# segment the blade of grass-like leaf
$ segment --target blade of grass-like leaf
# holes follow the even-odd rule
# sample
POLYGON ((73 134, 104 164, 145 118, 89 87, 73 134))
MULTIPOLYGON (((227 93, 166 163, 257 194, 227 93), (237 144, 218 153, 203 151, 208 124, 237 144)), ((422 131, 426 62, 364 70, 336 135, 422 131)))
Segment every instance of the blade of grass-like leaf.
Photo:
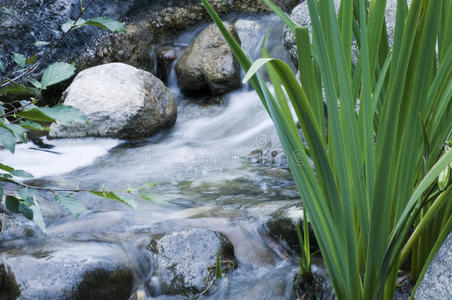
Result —
POLYGON ((287 136, 287 131, 284 131, 286 121, 282 118, 278 118, 278 110, 272 102, 267 89, 263 88, 264 101, 266 102, 273 120, 285 152, 288 156, 289 160, 289 165, 296 184, 309 215, 312 220, 311 223, 324 257, 326 266, 331 274, 335 274, 338 280, 334 281, 335 290, 344 290, 344 286, 341 280, 345 274, 343 272, 344 269, 342 263, 345 261, 339 256, 342 251, 340 242, 335 238, 338 234, 335 226, 330 214, 330 210, 323 199, 314 175, 305 156, 302 151, 300 157, 298 155, 302 148, 293 144, 294 140, 287 136), (293 154, 297 156, 297 159, 293 159, 293 154))
POLYGON ((268 7, 272 9, 274 13, 278 15, 284 23, 288 26, 291 31, 295 34, 296 28, 299 26, 289 18, 285 13, 285 12, 280 9, 276 4, 269 0, 262 0, 268 7))
POLYGON ((306 262, 308 271, 310 272, 311 270, 311 262, 310 243, 309 228, 309 224, 306 211, 307 210, 303 209, 303 218, 304 244, 304 251, 306 258, 306 262))
MULTIPOLYGON (((428 117, 427 118, 429 124, 436 115, 432 115, 433 109, 440 105, 439 103, 441 103, 440 98, 441 93, 443 93, 444 89, 450 82, 451 71, 452 61, 452 43, 447 53, 442 62, 434 80, 431 85, 429 93, 426 101, 428 104, 424 116, 428 117)), ((448 99, 443 99, 443 101, 450 100, 448 99)))
POLYGON ((393 54, 391 72, 388 91, 384 101, 378 131, 376 148, 377 162, 380 172, 377 172, 373 200, 371 206, 371 216, 369 238, 369 249, 373 249, 373 255, 368 255, 366 264, 365 285, 365 298, 370 299, 377 299, 382 294, 384 284, 377 289, 378 276, 386 249, 391 228, 391 204, 390 199, 394 199, 395 185, 395 177, 394 179, 398 141, 398 125, 401 106, 401 98, 403 95, 403 91, 400 87, 404 85, 416 32, 411 28, 416 28, 419 18, 421 10, 421 1, 416 1, 412 3, 405 26, 407 30, 404 30, 401 45, 400 51, 404 55, 397 55, 393 54))
POLYGON ((341 40, 344 53, 345 64, 347 71, 349 77, 351 73, 351 58, 352 32, 353 10, 353 0, 342 0, 340 4, 339 15, 339 21, 341 36, 341 40))
MULTIPOLYGON (((287 101, 286 96, 281 86, 281 82, 275 70, 271 64, 266 64, 265 66, 267 70, 268 75, 275 91, 276 99, 277 99, 282 112, 284 116, 288 121, 289 128, 293 136, 297 136, 299 135, 296 123, 293 118, 292 113, 288 105, 287 101)), ((269 52, 263 47, 261 51, 264 58, 270 58, 269 52)), ((305 153, 306 151, 308 149, 305 149, 305 153)))
POLYGON ((446 191, 442 192, 440 196, 436 199, 432 206, 428 209, 427 213, 423 216, 419 224, 415 228, 414 232, 411 234, 410 238, 404 247, 401 254, 401 261, 405 260, 412 248, 415 243, 419 237, 427 228, 429 224, 437 214, 441 212, 442 207, 450 201, 452 194, 452 185, 450 185, 446 191))
POLYGON ((439 250, 450 233, 452 229, 452 216, 450 216, 448 221, 443 228, 436 242, 432 248, 428 257, 426 260, 415 285, 413 288, 412 293, 410 299, 413 300, 420 283, 421 283, 428 268, 428 267, 439 250))
POLYGON ((322 180, 320 181, 329 196, 329 205, 335 218, 339 218, 343 217, 339 213, 341 209, 338 201, 339 197, 338 190, 328 160, 325 147, 320 136, 320 130, 316 125, 314 115, 304 92, 291 71, 289 66, 282 61, 277 59, 267 58, 263 58, 255 61, 247 73, 244 80, 245 81, 252 77, 264 64, 271 63, 278 75, 282 83, 285 87, 296 113, 306 139, 312 153, 311 157, 314 162, 317 171, 322 180))
POLYGON ((383 85, 387 77, 388 72, 392 59, 392 53, 390 53, 387 58, 379 75, 379 77, 376 84, 375 85, 373 94, 372 99, 373 97, 372 104, 372 111, 375 112, 377 111, 378 104, 381 100, 380 96, 382 91, 383 85))
MULTIPOLYGON (((409 88, 412 94, 407 96, 410 101, 404 101, 401 117, 406 122, 405 126, 400 128, 400 132, 403 132, 399 137, 400 146, 398 156, 396 160, 396 175, 399 181, 396 183, 400 186, 414 186, 417 179, 415 176, 405 176, 405 174, 416 174, 415 169, 421 164, 421 152, 415 147, 421 143, 422 133, 421 123, 419 121, 419 112, 422 112, 426 97, 434 75, 434 68, 436 52, 436 43, 439 27, 439 19, 436 14, 440 8, 440 1, 430 1, 423 17, 422 36, 418 40, 420 43, 415 52, 418 56, 413 68, 415 70, 411 74, 413 78, 412 88, 409 88)), ((409 199, 410 189, 396 189, 396 199, 400 201, 394 201, 396 209, 395 214, 396 218, 400 215, 406 202, 402 199, 409 199)))
POLYGON ((324 104, 322 94, 321 82, 317 81, 314 64, 315 63, 312 58, 312 51, 308 28, 297 28, 296 33, 297 53, 300 79, 302 86, 305 91, 317 120, 318 126, 321 130, 322 141, 325 139, 325 130, 323 130, 325 122, 324 111, 324 104))
POLYGON ((370 214, 370 206, 374 184, 374 180, 376 164, 374 140, 373 121, 374 111, 372 110, 371 95, 371 73, 369 63, 370 50, 369 47, 367 33, 366 16, 367 12, 364 0, 361 0, 359 10, 360 14, 361 32, 361 45, 360 54, 362 82, 362 88, 359 112, 359 121, 361 130, 362 150, 366 179, 366 198, 361 200, 361 208, 360 212, 362 221, 361 227, 366 243, 369 237, 367 235, 369 230, 369 226, 368 222, 370 214))
MULTIPOLYGON (((353 211, 363 207, 359 200, 365 198, 361 158, 359 153, 360 143, 358 136, 358 127, 356 121, 354 102, 352 98, 350 75, 347 71, 344 52, 340 39, 340 34, 337 22, 335 9, 332 1, 319 1, 319 12, 313 0, 308 0, 308 4, 310 13, 314 36, 319 43, 319 54, 322 58, 320 62, 326 91, 329 122, 332 112, 333 116, 330 123, 330 127, 333 131, 330 136, 333 143, 334 155, 338 184, 341 188, 342 217, 345 219, 341 238, 344 243, 346 257, 348 262, 346 283, 348 291, 354 294, 346 296, 356 299, 360 299, 362 291, 357 252, 358 230, 354 221, 354 216, 360 216, 353 211), (340 110, 338 116, 336 95, 334 91, 337 82, 340 98, 340 110), (334 51, 327 51, 329 45, 325 44, 326 40, 331 42, 334 51), (320 16, 322 21, 321 25, 316 16, 320 16)), ((359 218, 359 224, 363 222, 365 218, 359 218)))
MULTIPOLYGON (((422 206, 419 202, 423 194, 429 187, 432 184, 436 181, 440 172, 452 162, 452 151, 449 151, 439 160, 427 174, 416 188, 409 200, 391 235, 389 246, 387 248, 384 260, 379 271, 375 274, 380 274, 376 286, 376 290, 382 291, 385 281, 391 267, 400 254, 399 254, 405 240, 405 237, 411 227, 412 223, 422 208, 422 206)), ((378 296, 382 295, 375 294, 374 299, 379 299, 378 296)))
MULTIPOLYGON (((402 45, 403 33, 404 31, 406 18, 408 10, 407 4, 406 0, 397 0, 396 14, 396 18, 394 32, 394 39, 392 48, 393 52, 394 61, 398 61, 400 54, 405 55, 401 49, 402 45)), ((391 68, 391 76, 395 76, 394 75, 396 68, 391 68)))
POLYGON ((452 34, 451 30, 452 26, 452 7, 448 1, 442 1, 443 6, 441 10, 442 15, 441 19, 442 23, 440 27, 439 40, 438 38, 439 58, 439 63, 441 63, 444 57, 448 52, 449 47, 452 45, 452 34))
MULTIPOLYGON (((385 22, 385 14, 386 0, 381 0, 377 1, 372 1, 373 4, 369 13, 369 23, 366 29, 366 34, 368 37, 368 46, 369 68, 370 74, 375 74, 376 68, 378 62, 383 29, 385 22)), ((372 84, 374 79, 371 76, 372 84)), ((360 21, 362 27, 363 25, 362 21, 360 21)))

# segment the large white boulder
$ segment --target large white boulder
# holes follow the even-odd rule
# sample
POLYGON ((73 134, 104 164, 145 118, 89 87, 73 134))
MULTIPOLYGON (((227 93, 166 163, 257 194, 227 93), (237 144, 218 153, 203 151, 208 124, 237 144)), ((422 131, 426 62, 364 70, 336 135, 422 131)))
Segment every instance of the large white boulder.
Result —
POLYGON ((156 77, 150 73, 122 63, 111 63, 87 69, 79 73, 63 95, 64 104, 73 106, 87 115, 89 124, 76 123, 71 126, 60 124, 52 124, 50 136, 55 138, 84 137, 90 136, 97 137, 110 137, 128 139, 148 137, 156 133, 160 130, 174 124, 177 117, 177 109, 175 101, 169 89, 156 77))

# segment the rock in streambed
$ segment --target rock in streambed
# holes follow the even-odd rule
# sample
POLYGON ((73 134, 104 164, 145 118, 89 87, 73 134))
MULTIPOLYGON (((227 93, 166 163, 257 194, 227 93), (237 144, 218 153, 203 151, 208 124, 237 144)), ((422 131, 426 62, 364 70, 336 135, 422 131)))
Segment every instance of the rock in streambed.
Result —
POLYGON ((131 271, 128 267, 127 255, 120 249, 114 246, 91 243, 77 244, 67 244, 57 249, 51 247, 33 250, 31 246, 20 249, 5 251, 0 255, 0 278, 1 282, 0 299, 109 299, 128 299, 133 287, 133 276, 131 271))
MULTIPOLYGON (((238 63, 235 59, 226 41, 215 24, 212 24, 204 30, 196 37, 194 41, 183 53, 176 65, 176 71, 180 88, 185 93, 196 93, 208 91, 213 95, 221 95, 241 87, 240 68, 238 63)), ((226 27, 233 35, 240 42, 234 26, 225 22, 226 27)))
POLYGON ((52 124, 50 136, 55 138, 94 137, 110 137, 126 139, 132 139, 148 137, 156 133, 160 130, 171 126, 175 123, 177 116, 177 107, 173 96, 167 87, 156 77, 150 73, 122 63, 112 63, 87 69, 79 73, 63 95, 63 102, 80 110, 88 117, 89 124, 79 123, 71 125, 52 124))
POLYGON ((148 248, 155 256, 157 267, 149 284, 151 290, 155 293, 159 292, 164 294, 193 296, 206 290, 215 276, 216 257, 219 252, 222 262, 223 272, 231 271, 236 265, 234 257, 234 252, 232 244, 221 234, 205 229, 191 229, 186 231, 171 233, 162 237, 156 237, 152 238, 148 248))

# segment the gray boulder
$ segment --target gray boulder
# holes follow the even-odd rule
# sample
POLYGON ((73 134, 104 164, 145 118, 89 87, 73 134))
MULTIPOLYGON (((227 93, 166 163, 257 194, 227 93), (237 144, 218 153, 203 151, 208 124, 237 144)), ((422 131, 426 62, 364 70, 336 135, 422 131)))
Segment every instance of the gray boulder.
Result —
MULTIPOLYGON (((195 39, 192 45, 187 48, 182 55, 176 65, 176 71, 180 88, 185 93, 189 93, 207 91, 214 95, 220 95, 241 87, 240 67, 228 45, 215 24, 212 24, 200 33, 195 39)), ((239 39, 234 26, 230 24, 226 23, 227 28, 239 42, 239 39)))
POLYGON ((81 244, 74 245, 68 244, 58 249, 38 249, 34 250, 29 247, 3 252, 0 257, 0 280, 2 284, 0 290, 0 299, 114 299, 128 299, 133 287, 133 277, 132 272, 127 266, 127 255, 117 247, 91 243, 81 244))
POLYGON ((421 283, 418 288, 415 295, 415 300, 440 299, 452 299, 452 232, 447 238, 444 243, 435 256, 428 268, 421 283))
POLYGON ((129 139, 148 137, 165 128, 174 124, 177 117, 177 109, 175 101, 171 93, 160 80, 150 73, 122 63, 113 63, 87 69, 79 73, 67 90, 63 93, 63 103, 73 106, 85 113, 89 119, 89 124, 75 124, 71 126, 59 124, 52 124, 50 136, 55 138, 84 137, 90 136, 99 137, 111 137, 129 139))
POLYGON ((187 296, 193 296, 205 290, 214 277, 215 271, 217 253, 221 253, 223 271, 231 270, 235 267, 235 263, 232 244, 221 234, 205 229, 192 229, 185 231, 177 232, 161 237, 157 237, 152 239, 148 247, 155 255, 157 268, 150 282, 151 288, 154 292, 159 291, 165 294, 179 294, 187 296))

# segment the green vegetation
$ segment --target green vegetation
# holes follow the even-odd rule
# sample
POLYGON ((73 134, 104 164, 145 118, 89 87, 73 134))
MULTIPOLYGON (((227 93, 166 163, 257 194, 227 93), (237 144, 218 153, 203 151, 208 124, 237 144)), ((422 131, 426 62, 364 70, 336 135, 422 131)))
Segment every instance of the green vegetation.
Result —
POLYGON ((228 31, 207 0, 201 0, 231 47, 236 58, 247 73, 245 80, 251 83, 271 117, 289 161, 289 165, 317 240, 338 299, 393 299, 400 265, 411 254, 411 280, 419 282, 426 267, 452 227, 452 185, 444 180, 447 174, 442 173, 452 161, 452 151, 443 144, 451 138, 452 116, 452 8, 448 0, 414 0, 409 8, 405 0, 398 0, 393 45, 389 46, 388 36, 385 25, 386 0, 342 0, 337 15, 333 0, 307 0, 312 24, 312 34, 305 28, 300 28, 288 18, 269 0, 263 1, 281 16, 296 36, 298 49, 299 81, 284 61, 265 57, 252 63, 228 31), (273 95, 256 71, 265 66, 274 89, 273 95), (306 140, 306 146, 301 140, 290 106, 293 108, 306 140), (354 37, 360 52, 355 65, 352 59, 352 43, 354 37), (315 171, 310 167, 309 160, 313 160, 315 171), (324 111, 324 99, 327 110, 326 117, 324 111), (437 180, 441 172, 440 185, 437 180))
MULTIPOLYGON (((31 76, 70 31, 87 25, 94 26, 112 31, 121 33, 125 32, 124 24, 111 19, 102 17, 83 20, 81 17, 92 1, 84 8, 81 0, 80 15, 75 21, 70 20, 62 26, 63 35, 53 44, 45 41, 36 41, 35 46, 49 46, 49 50, 40 58, 35 55, 28 57, 18 52, 11 55, 18 68, 9 74, 19 74, 12 78, 7 74, 0 82, 0 145, 12 153, 15 152, 16 143, 27 141, 27 130, 50 131, 49 127, 51 123, 58 122, 69 124, 76 122, 87 122, 86 116, 78 110, 72 107, 60 104, 52 107, 40 107, 35 104, 42 98, 42 91, 74 76, 76 69, 75 65, 63 62, 57 62, 50 65, 43 71, 40 82, 31 76), (24 82, 30 83, 25 86, 24 82)), ((12 166, 5 165, 0 163, 0 202, 5 198, 6 208, 13 213, 19 213, 38 224, 41 230, 45 232, 45 226, 36 195, 38 190, 52 191, 55 195, 54 201, 77 218, 87 208, 73 197, 75 192, 88 192, 100 197, 110 199, 124 203, 135 209, 137 205, 135 201, 125 196, 121 196, 109 191, 84 190, 76 189, 69 190, 46 187, 37 187, 23 183, 20 179, 31 179, 33 175, 23 170, 16 169, 12 166), (11 183, 20 187, 17 191, 6 192, 3 187, 3 183, 11 183)), ((0 6, 0 8, 9 14, 14 15, 14 11, 0 6)), ((0 74, 6 71, 4 65, 0 60, 0 74)))
POLYGON ((217 281, 222 279, 222 271, 221 260, 221 256, 220 252, 217 253, 216 262, 216 267, 215 278, 217 281))

